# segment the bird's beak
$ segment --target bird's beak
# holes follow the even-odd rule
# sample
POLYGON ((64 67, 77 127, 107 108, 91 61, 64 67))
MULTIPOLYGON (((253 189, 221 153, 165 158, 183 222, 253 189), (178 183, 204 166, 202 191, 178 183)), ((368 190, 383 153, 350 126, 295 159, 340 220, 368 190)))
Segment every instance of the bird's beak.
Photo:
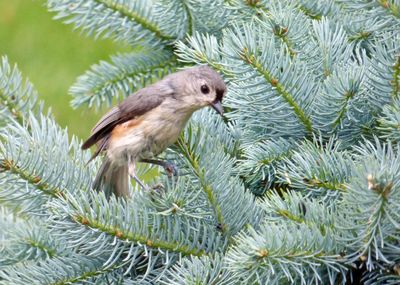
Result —
POLYGON ((221 101, 217 100, 213 101, 215 102, 210 103, 211 107, 218 113, 219 113, 222 117, 224 112, 223 107, 223 105, 222 107, 221 101))

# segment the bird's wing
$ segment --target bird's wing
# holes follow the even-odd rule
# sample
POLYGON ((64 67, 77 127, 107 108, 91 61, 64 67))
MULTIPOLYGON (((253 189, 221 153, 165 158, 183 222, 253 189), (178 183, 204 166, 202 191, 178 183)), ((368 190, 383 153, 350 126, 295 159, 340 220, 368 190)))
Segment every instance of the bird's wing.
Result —
POLYGON ((122 103, 115 107, 114 107, 100 119, 93 129, 90 137, 82 144, 82 149, 87 149, 101 140, 103 141, 100 145, 102 149, 100 149, 94 154, 97 155, 102 150, 107 147, 105 141, 115 126, 142 115, 155 108, 161 104, 166 98, 173 95, 173 88, 167 84, 158 84, 156 85, 152 85, 142 89, 126 98, 122 103))

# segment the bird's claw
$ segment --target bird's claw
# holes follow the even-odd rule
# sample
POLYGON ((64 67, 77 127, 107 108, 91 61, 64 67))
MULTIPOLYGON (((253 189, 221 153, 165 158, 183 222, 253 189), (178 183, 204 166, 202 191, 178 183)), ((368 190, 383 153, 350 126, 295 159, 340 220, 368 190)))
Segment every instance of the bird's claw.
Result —
POLYGON ((156 184, 152 186, 151 185, 151 190, 156 193, 160 195, 164 193, 165 191, 166 190, 164 185, 160 183, 158 183, 156 184))
POLYGON ((176 165, 170 162, 165 162, 164 169, 169 177, 176 176, 178 176, 178 169, 176 165))

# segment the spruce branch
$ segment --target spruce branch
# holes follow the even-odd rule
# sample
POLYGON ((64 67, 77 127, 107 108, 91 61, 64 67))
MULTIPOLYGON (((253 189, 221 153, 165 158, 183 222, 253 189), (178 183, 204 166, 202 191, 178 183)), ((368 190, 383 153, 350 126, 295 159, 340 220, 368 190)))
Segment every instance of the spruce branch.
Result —
POLYGON ((288 1, 283 4, 281 1, 272 1, 269 6, 270 6, 268 13, 262 13, 262 16, 256 19, 257 23, 265 28, 285 45, 289 53, 292 58, 296 56, 298 52, 302 50, 306 44, 310 41, 311 21, 308 19, 299 11, 296 3, 288 1))
POLYGON ((0 205, 9 209, 12 209, 14 212, 22 214, 43 214, 44 206, 49 197, 39 190, 37 190, 36 186, 32 184, 27 183, 27 181, 15 175, 6 172, 0 173, 0 205))
POLYGON ((193 34, 195 30, 200 33, 214 35, 218 37, 222 36, 222 30, 230 25, 230 21, 233 19, 231 10, 227 8, 227 6, 223 0, 183 0, 186 4, 186 8, 191 16, 189 19, 191 26, 191 30, 189 27, 189 35, 193 34))
POLYGON ((219 37, 223 29, 228 26, 232 17, 232 11, 228 9, 223 0, 174 0, 170 1, 162 0, 156 2, 154 5, 155 16, 158 20, 162 29, 172 35, 178 40, 184 40, 185 37, 191 35, 195 32, 205 33, 219 37))
POLYGON ((188 6, 189 5, 184 5, 184 9, 187 15, 188 15, 187 19, 188 17, 188 30, 187 35, 192 35, 193 31, 193 17, 191 12, 188 6))
POLYGON ((1 213, 10 216, 10 221, 4 223, 0 222, 3 229, 7 229, 4 240, 0 242, 0 243, 6 246, 0 258, 0 269, 6 269, 30 260, 35 261, 55 258, 58 256, 67 256, 73 253, 63 245, 60 240, 54 238, 40 219, 32 218, 20 219, 17 223, 15 217, 20 213, 1 213), (16 227, 17 224, 20 227, 16 227))
POLYGON ((390 19, 385 18, 373 17, 376 15, 373 15, 362 13, 361 14, 359 10, 346 13, 342 13, 338 16, 338 20, 346 31, 348 35, 348 39, 351 44, 356 44, 356 47, 360 47, 361 49, 365 49, 368 55, 375 53, 374 45, 381 40, 386 37, 390 38, 392 36, 386 35, 385 37, 386 32, 393 33, 393 26, 390 19))
POLYGON ((215 196, 211 185, 206 182, 204 170, 200 169, 199 161, 190 145, 190 142, 186 143, 182 137, 178 140, 177 144, 179 148, 181 153, 184 155, 185 159, 189 162, 195 176, 198 177, 201 186, 207 197, 210 204, 213 209, 216 219, 218 225, 221 225, 222 232, 224 232, 229 229, 227 229, 225 224, 223 215, 222 215, 220 206, 219 206, 215 196))
POLYGON ((211 210, 213 214, 211 218, 214 226, 226 236, 230 236, 238 232, 244 225, 256 223, 260 213, 258 208, 255 206, 254 199, 251 194, 245 192, 238 177, 235 176, 233 161, 232 157, 224 152, 225 149, 221 143, 218 136, 213 136, 213 133, 208 133, 201 127, 205 124, 200 121, 190 124, 184 133, 179 139, 176 145, 175 157, 181 169, 185 169, 193 178, 193 182, 200 186, 211 210), (243 208, 239 211, 230 205, 241 204, 243 208), (202 144, 206 141, 207 145, 202 144))
POLYGON ((10 203, 27 211, 39 211, 47 200, 62 197, 66 191, 77 191, 83 189, 90 189, 91 178, 90 169, 86 168, 83 163, 89 159, 89 153, 82 153, 78 143, 74 138, 70 145, 67 133, 54 123, 52 119, 41 116, 37 119, 31 114, 26 120, 28 125, 21 125, 16 122, 10 123, 0 131, 1 138, 0 145, 1 178, 0 182, 4 187, 0 188, 0 195, 4 203, 10 203))
POLYGON ((243 146, 241 158, 238 161, 237 167, 239 175, 243 178, 249 188, 257 195, 262 195, 276 183, 277 170, 285 158, 290 157, 293 146, 293 142, 281 138, 274 140, 267 140, 258 142, 247 146, 243 146))
POLYGON ((377 127, 380 131, 380 137, 396 143, 400 142, 400 104, 399 99, 395 99, 392 104, 388 104, 384 106, 379 118, 378 119, 378 125, 377 127))
POLYGON ((171 285, 203 284, 218 284, 222 285, 233 284, 238 281, 236 276, 227 270, 223 255, 217 254, 213 256, 207 256, 199 258, 186 259, 170 268, 160 280, 160 284, 171 285))
POLYGON ((329 205, 329 203, 321 202, 317 199, 313 198, 308 198, 300 193, 295 191, 290 191, 280 194, 275 191, 270 191, 260 203, 260 205, 266 213, 265 220, 276 224, 284 224, 288 223, 299 224, 304 224, 310 227, 318 227, 321 231, 321 235, 330 235, 333 237, 337 232, 335 216, 337 215, 336 210, 334 205, 329 205))
POLYGON ((396 233, 396 228, 400 224, 399 205, 400 198, 399 185, 399 157, 398 150, 395 150, 391 144, 381 144, 376 138, 375 143, 365 141, 365 145, 357 148, 358 156, 359 166, 349 184, 348 191, 343 197, 342 211, 344 210, 347 218, 343 223, 343 228, 347 230, 344 239, 353 250, 349 255, 351 261, 360 260, 365 264, 368 271, 385 266, 390 266, 393 262, 392 256, 395 253, 399 254, 398 245, 398 233, 396 233))
POLYGON ((139 1, 113 0, 92 0, 88 1, 70 0, 48 0, 48 9, 52 12, 57 12, 56 19, 65 19, 65 23, 69 24, 74 23, 76 28, 80 28, 89 35, 101 36, 119 41, 123 41, 133 46, 139 43, 147 44, 152 47, 164 46, 175 39, 161 32, 153 15, 152 7, 148 2, 143 0, 139 1))
POLYGON ((369 81, 369 91, 378 98, 382 96, 385 100, 381 106, 399 98, 400 66, 400 48, 397 44, 400 38, 400 35, 389 36, 386 32, 383 36, 384 39, 375 43, 373 48, 377 51, 372 54, 371 64, 367 74, 369 81))
POLYGON ((387 15, 391 15, 395 17, 396 18, 400 19, 400 3, 397 2, 399 1, 393 0, 376 0, 372 1, 366 0, 359 0, 351 2, 344 1, 342 0, 337 1, 340 2, 347 2, 343 4, 348 8, 351 9, 369 9, 373 10, 377 13, 382 17, 383 15, 381 14, 387 15))
POLYGON ((399 3, 395 1, 379 0, 378 2, 382 8, 387 9, 389 13, 390 13, 395 17, 399 19, 400 19, 400 3, 399 3))
POLYGON ((265 9, 264 5, 262 5, 266 3, 261 3, 264 1, 258 0, 244 0, 246 1, 242 1, 248 6, 254 8, 259 8, 260 10, 265 9))
POLYGON ((98 230, 111 236, 114 236, 122 240, 139 244, 144 244, 149 247, 158 249, 178 252, 185 256, 186 255, 201 256, 205 254, 204 250, 192 249, 189 247, 176 242, 167 242, 163 240, 159 239, 152 239, 147 237, 143 235, 139 235, 132 232, 128 232, 123 229, 116 227, 103 224, 100 221, 91 219, 91 220, 84 216, 75 216, 74 219, 75 222, 83 225, 89 227, 94 230, 98 230))
POLYGON ((162 179, 154 186, 157 190, 152 192, 149 196, 149 199, 144 199, 141 203, 154 209, 160 215, 166 216, 177 215, 181 215, 199 219, 208 219, 211 211, 202 209, 207 208, 207 202, 202 195, 202 192, 192 183, 192 179, 185 177, 181 177, 176 181, 172 181, 168 179, 162 179))
POLYGON ((336 65, 350 60, 353 49, 349 43, 344 28, 339 23, 334 23, 328 18, 324 17, 319 21, 313 21, 312 24, 313 32, 308 45, 304 49, 304 53, 299 54, 299 56, 315 74, 319 79, 323 80, 331 75, 336 65))
POLYGON ((69 246, 80 249, 80 253, 95 257, 99 252, 108 257, 101 266, 102 270, 109 270, 113 268, 122 268, 120 274, 137 278, 159 278, 153 274, 158 270, 175 263, 178 257, 193 255, 201 256, 225 247, 226 240, 222 238, 215 228, 200 220, 188 216, 159 214, 143 207, 143 200, 139 194, 129 202, 123 202, 113 198, 109 200, 103 195, 90 192, 72 196, 67 193, 65 199, 53 200, 50 205, 53 215, 50 225, 56 236, 64 237, 66 230, 69 234, 65 238, 69 246))
POLYGON ((37 93, 34 89, 32 84, 28 80, 24 81, 21 74, 17 68, 17 66, 11 67, 7 57, 3 56, 0 68, 0 125, 4 125, 13 119, 22 124, 24 121, 24 117, 31 111, 41 109, 41 103, 37 103, 37 93))
POLYGON ((193 31, 193 17, 190 7, 189 1, 182 0, 170 1, 166 0, 162 0, 155 3, 154 12, 156 17, 163 20, 163 26, 160 27, 176 37, 176 39, 181 40, 187 35, 191 35, 193 31))
POLYGON ((393 67, 394 71, 393 76, 393 83, 392 81, 393 87, 393 91, 392 96, 394 99, 398 99, 400 96, 400 55, 397 56, 397 60, 395 63, 393 67))
POLYGON ((270 71, 263 66, 261 62, 257 59, 256 55, 251 53, 247 48, 244 48, 239 56, 241 57, 244 62, 248 64, 256 70, 259 74, 263 76, 266 82, 270 84, 283 99, 287 102, 304 126, 309 136, 312 132, 312 123, 310 119, 295 100, 293 97, 284 86, 283 82, 279 82, 279 80, 272 75, 270 71))
POLYGON ((366 285, 394 285, 399 283, 400 281, 400 275, 398 272, 399 265, 395 265, 393 269, 394 270, 387 271, 385 272, 381 270, 377 270, 372 272, 369 272, 363 276, 363 281, 364 281, 366 285))
POLYGON ((314 20, 321 20, 322 16, 320 12, 318 11, 313 10, 308 7, 304 5, 299 5, 299 10, 304 13, 304 15, 314 20))
POLYGON ((120 279, 116 273, 113 277, 111 273, 119 268, 112 268, 106 269, 102 268, 102 263, 106 260, 104 256, 99 255, 92 258, 81 255, 75 255, 67 257, 59 257, 52 259, 43 260, 36 263, 29 262, 6 269, 0 272, 0 276, 3 280, 13 284, 37 284, 38 279, 43 284, 55 285, 78 284, 82 284, 82 282, 95 282, 98 284, 107 284, 106 281, 111 282, 113 279, 116 283, 120 279), (56 268, 62 268, 62 270, 53 270, 56 268))
POLYGON ((155 34, 159 38, 166 40, 171 40, 172 38, 168 36, 163 34, 158 27, 154 23, 150 22, 146 16, 148 17, 145 12, 139 10, 144 8, 146 6, 143 6, 138 9, 139 11, 135 11, 134 6, 128 2, 124 1, 106 0, 95 0, 95 2, 103 4, 108 8, 115 11, 141 25, 143 28, 148 30, 155 34))
MULTIPOLYGON (((100 249, 104 251, 111 250, 115 252, 119 249, 138 247, 147 252, 153 251, 163 253, 166 257, 175 253, 183 255, 191 255, 200 256, 216 250, 224 244, 224 240, 216 230, 201 220, 197 220, 187 216, 175 215, 161 215, 143 207, 136 202, 124 202, 113 198, 108 201, 104 195, 90 192, 89 193, 72 196, 67 194, 65 201, 57 200, 52 201, 52 206, 56 212, 53 228, 61 234, 66 229, 70 229, 74 233, 67 238, 76 246, 80 246, 85 251, 92 254, 100 249), (92 201, 96 201, 94 205, 91 205, 92 201), (168 225, 167 228, 161 225, 168 225), (58 219, 62 219, 61 223, 58 219)), ((109 265, 119 261, 117 257, 113 262, 110 261, 109 265)))
POLYGON ((311 135, 313 128, 310 116, 311 110, 309 109, 314 96, 316 87, 313 75, 308 72, 306 67, 302 62, 291 59, 285 47, 276 43, 275 37, 266 33, 260 26, 243 24, 229 31, 224 38, 223 53, 227 61, 224 65, 233 76, 230 87, 230 93, 226 100, 227 104, 233 111, 228 114, 230 119, 238 122, 238 127, 242 129, 246 138, 255 137, 255 133, 260 132, 267 137, 302 137, 311 135), (266 111, 268 114, 268 120, 263 120, 266 111), (259 32, 254 33, 255 29, 259 32))
POLYGON ((289 187, 300 190, 307 196, 319 196, 321 195, 327 199, 338 198, 343 193, 347 191, 346 183, 351 176, 353 164, 351 158, 347 152, 340 150, 340 143, 337 143, 332 139, 325 144, 315 138, 313 142, 305 141, 297 146, 293 151, 290 157, 285 159, 285 164, 284 162, 278 170, 280 182, 289 184, 289 187))
MULTIPOLYGON (((334 134, 344 135, 353 131, 353 140, 356 140, 358 137, 354 135, 354 127, 358 125, 360 118, 369 114, 374 110, 373 107, 385 102, 383 97, 374 97, 374 93, 368 92, 365 67, 354 62, 350 62, 344 66, 338 66, 334 69, 332 74, 325 80, 321 89, 321 94, 316 100, 315 106, 316 108, 314 119, 321 130, 329 135, 334 134), (369 105, 365 104, 367 101, 369 105)), ((360 61, 364 59, 361 56, 360 61)))
POLYGON ((29 238, 23 241, 32 248, 36 248, 41 251, 43 252, 50 258, 54 257, 56 254, 56 250, 47 246, 47 245, 41 242, 40 240, 38 241, 29 238))
POLYGON ((227 3, 230 7, 235 13, 235 17, 239 20, 246 19, 251 21, 259 17, 264 13, 268 14, 269 12, 269 6, 271 1, 261 0, 232 0, 230 1, 225 1, 229 3, 227 3))
POLYGON ((7 171, 13 174, 26 181, 45 194, 53 197, 57 197, 61 195, 62 191, 56 187, 51 187, 48 183, 44 182, 41 182, 42 178, 26 171, 25 171, 11 160, 11 161, 4 159, 0 164, 0 169, 4 170, 2 171, 7 171))
POLYGON ((220 42, 216 36, 205 34, 201 34, 197 32, 192 36, 188 37, 186 41, 178 41, 176 44, 176 50, 175 52, 181 61, 187 63, 203 64, 207 64, 211 66, 218 71, 229 77, 230 73, 222 64, 222 46, 220 42))
POLYGON ((341 275, 344 277, 346 270, 344 265, 338 262, 341 258, 338 253, 340 250, 337 245, 331 242, 331 237, 324 236, 317 227, 309 227, 302 224, 298 225, 282 224, 278 225, 274 224, 263 224, 258 231, 251 228, 242 232, 236 236, 236 246, 231 248, 228 252, 226 258, 229 268, 239 277, 241 282, 247 283, 280 284, 286 282, 300 284, 308 284, 310 276, 314 283, 321 280, 321 274, 323 269, 327 270, 328 274, 330 280, 334 280, 337 275, 341 275))
POLYGON ((203 110, 195 113, 192 117, 191 121, 199 127, 206 133, 212 137, 218 139, 224 149, 225 153, 229 154, 232 157, 237 157, 238 155, 240 144, 240 139, 241 135, 240 130, 237 129, 234 122, 227 122, 223 117, 219 116, 212 110, 208 109, 203 110))
POLYGON ((299 1, 294 1, 297 5, 298 9, 305 15, 311 19, 316 20, 320 20, 324 17, 330 16, 335 14, 339 12, 339 10, 335 1, 324 0, 320 1, 319 1, 297 0, 299 1))

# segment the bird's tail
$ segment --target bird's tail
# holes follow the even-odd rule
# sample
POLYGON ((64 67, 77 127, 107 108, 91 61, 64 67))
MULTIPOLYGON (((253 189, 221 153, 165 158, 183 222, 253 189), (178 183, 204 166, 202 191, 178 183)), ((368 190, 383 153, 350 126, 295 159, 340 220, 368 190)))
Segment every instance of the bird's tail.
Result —
POLYGON ((98 171, 95 179, 93 182, 93 188, 97 191, 104 191, 108 197, 112 194, 118 197, 129 198, 129 173, 127 165, 118 165, 114 164, 105 156, 102 164, 98 171))

